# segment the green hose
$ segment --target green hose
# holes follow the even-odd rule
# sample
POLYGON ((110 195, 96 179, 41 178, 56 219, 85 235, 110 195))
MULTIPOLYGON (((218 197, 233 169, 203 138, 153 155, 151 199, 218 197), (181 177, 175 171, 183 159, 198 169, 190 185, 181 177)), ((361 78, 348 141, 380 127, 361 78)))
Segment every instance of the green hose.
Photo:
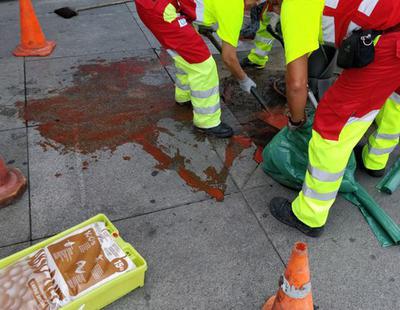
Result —
POLYGON ((399 188, 400 184, 400 157, 391 168, 389 172, 386 175, 379 183, 377 186, 377 189, 384 193, 391 194, 397 190, 399 188))

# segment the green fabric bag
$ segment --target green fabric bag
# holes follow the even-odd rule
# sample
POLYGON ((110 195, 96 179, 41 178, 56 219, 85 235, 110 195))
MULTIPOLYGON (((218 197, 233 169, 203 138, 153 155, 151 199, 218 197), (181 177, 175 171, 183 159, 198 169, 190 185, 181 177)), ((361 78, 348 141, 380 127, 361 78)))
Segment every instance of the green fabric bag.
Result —
MULTIPOLYGON (((302 187, 308 163, 308 145, 312 132, 313 116, 311 116, 303 127, 294 131, 289 130, 287 127, 283 128, 265 148, 263 152, 263 168, 264 172, 271 176, 274 180, 283 185, 299 191, 302 187)), ((390 217, 373 199, 359 183, 355 180, 354 173, 356 169, 356 161, 353 153, 349 161, 340 189, 345 198, 359 208, 381 245, 385 247, 400 244, 400 228, 390 217)))

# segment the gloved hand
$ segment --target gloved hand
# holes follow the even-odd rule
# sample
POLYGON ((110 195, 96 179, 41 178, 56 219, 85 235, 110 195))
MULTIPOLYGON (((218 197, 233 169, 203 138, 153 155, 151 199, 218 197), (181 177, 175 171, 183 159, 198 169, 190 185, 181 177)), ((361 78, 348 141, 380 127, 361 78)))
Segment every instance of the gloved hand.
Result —
POLYGON ((245 91, 250 94, 251 92, 251 88, 254 87, 256 88, 256 83, 246 75, 246 77, 242 80, 240 80, 238 81, 240 86, 243 91, 245 91))
POLYGON ((295 122, 292 121, 289 113, 288 116, 288 129, 293 131, 298 129, 302 128, 305 123, 307 122, 307 118, 305 114, 304 118, 301 121, 295 122))

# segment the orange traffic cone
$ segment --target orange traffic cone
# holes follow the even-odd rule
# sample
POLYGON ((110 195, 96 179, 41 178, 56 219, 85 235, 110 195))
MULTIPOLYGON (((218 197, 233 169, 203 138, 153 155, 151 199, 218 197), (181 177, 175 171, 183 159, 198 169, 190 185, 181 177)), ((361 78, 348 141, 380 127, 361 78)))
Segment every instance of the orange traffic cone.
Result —
POLYGON ((6 165, 0 155, 0 207, 4 207, 11 203, 22 195, 25 191, 27 182, 25 177, 23 175, 20 170, 13 168, 9 169, 6 165))
POLYGON ((309 266, 307 248, 307 244, 298 242, 294 247, 285 272, 279 282, 279 288, 277 294, 269 299, 263 306, 262 310, 314 310, 311 288, 309 266))
POLYGON ((47 41, 43 33, 38 20, 36 16, 32 5, 31 0, 20 0, 20 13, 21 35, 21 44, 17 46, 13 53, 16 56, 47 56, 51 54, 57 44, 53 41, 47 41))

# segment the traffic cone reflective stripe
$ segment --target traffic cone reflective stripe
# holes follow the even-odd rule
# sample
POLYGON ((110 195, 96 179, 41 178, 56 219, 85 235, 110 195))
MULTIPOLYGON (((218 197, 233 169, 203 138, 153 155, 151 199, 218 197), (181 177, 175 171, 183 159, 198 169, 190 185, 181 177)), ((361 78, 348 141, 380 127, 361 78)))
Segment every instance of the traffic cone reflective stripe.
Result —
POLYGON ((51 54, 57 44, 53 41, 47 41, 45 37, 35 13, 34 9, 32 5, 31 0, 20 0, 20 14, 21 36, 21 42, 12 53, 16 56, 47 56, 51 54))
POLYGON ((296 243, 293 249, 284 275, 280 277, 278 293, 269 299, 264 305, 262 309, 265 310, 314 310, 312 295, 307 249, 307 245, 304 243, 296 243))
POLYGON ((305 283, 302 287, 298 288, 297 289, 294 285, 290 285, 288 280, 282 275, 281 279, 282 285, 281 283, 280 287, 285 294, 291 298, 296 299, 302 299, 306 297, 310 292, 311 294, 311 282, 305 283))

